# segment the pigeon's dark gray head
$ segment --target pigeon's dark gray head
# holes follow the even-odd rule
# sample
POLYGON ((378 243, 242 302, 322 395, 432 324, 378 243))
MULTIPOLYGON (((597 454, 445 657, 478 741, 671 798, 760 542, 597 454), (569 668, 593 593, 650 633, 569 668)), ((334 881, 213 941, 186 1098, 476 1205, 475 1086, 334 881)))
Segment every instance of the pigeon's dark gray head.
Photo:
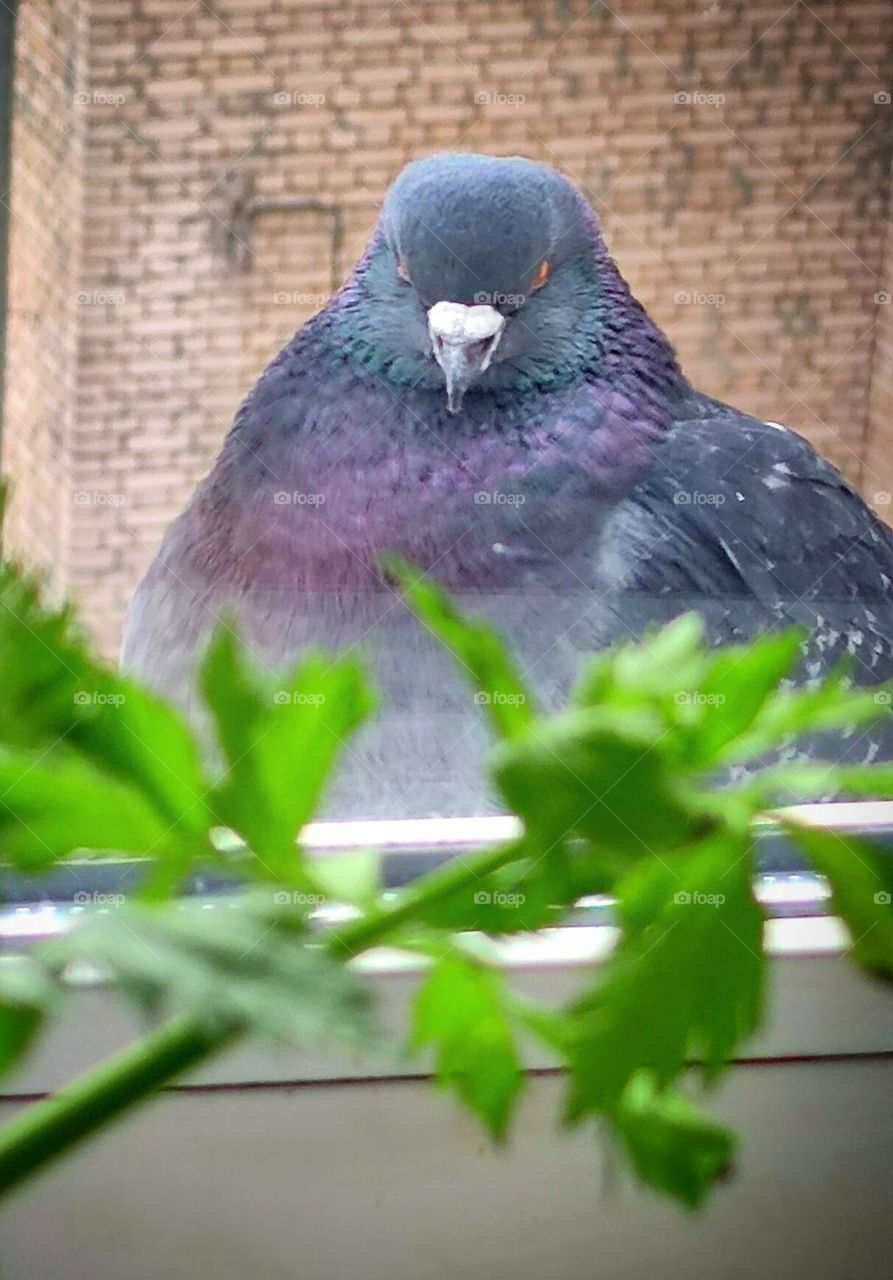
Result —
POLYGON ((604 274, 612 265, 597 230, 593 214, 577 190, 556 171, 528 159, 448 153, 409 164, 387 193, 374 240, 346 294, 351 326, 361 344, 366 365, 398 385, 445 389, 451 412, 457 412, 466 393, 561 385, 571 380, 583 350, 590 348, 593 313, 604 274))

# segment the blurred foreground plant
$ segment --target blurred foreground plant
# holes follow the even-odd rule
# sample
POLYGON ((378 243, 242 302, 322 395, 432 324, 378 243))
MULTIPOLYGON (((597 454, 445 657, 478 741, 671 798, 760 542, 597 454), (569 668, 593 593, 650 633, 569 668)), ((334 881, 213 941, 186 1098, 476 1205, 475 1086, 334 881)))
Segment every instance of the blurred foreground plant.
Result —
MULTIPOLYGON (((388 567, 422 622, 454 652, 487 709, 497 741, 491 761, 494 784, 523 825, 515 841, 456 859, 391 895, 380 892, 374 854, 310 859, 299 842, 345 742, 374 706, 362 669, 352 659, 310 655, 274 687, 251 670, 230 630, 220 628, 202 665, 201 689, 214 723, 223 768, 211 777, 179 712, 94 660, 68 612, 43 606, 36 585, 7 564, 0 572, 0 855, 17 870, 33 873, 76 855, 131 854, 146 857, 146 878, 138 898, 108 914, 89 916, 62 937, 0 962, 0 1071, 16 1066, 68 992, 66 976, 79 961, 98 965, 153 1018, 154 1030, 48 1099, 30 1104, 0 1130, 0 1191, 9 1191, 98 1129, 249 1032, 289 1041, 367 1042, 372 1025, 368 991, 351 970, 354 957, 383 942, 423 957, 426 967, 413 1007, 409 1047, 432 1055, 437 1078, 477 1114, 496 1141, 505 1138, 525 1082, 518 1041, 531 1034, 544 1041, 566 1072, 565 1123, 603 1122, 642 1181, 694 1206, 732 1164, 736 1136, 697 1107, 691 1097, 691 1070, 714 1082, 764 1016, 763 918, 752 893, 754 819, 773 803, 834 792, 893 795, 893 766, 769 765, 736 785, 717 786, 717 770, 759 758, 799 733, 868 724, 890 714, 888 690, 853 689, 841 671, 808 690, 784 688, 801 650, 798 633, 771 634, 748 647, 709 650, 696 617, 686 615, 641 643, 591 657, 564 712, 544 719, 500 639, 486 624, 465 618, 436 587, 403 564, 388 567), (581 896, 608 893, 617 899, 620 944, 563 1008, 535 1006, 511 988, 485 939, 559 923, 581 896), (186 875, 213 864, 245 882, 245 891, 228 911, 210 915, 173 897, 186 875), (356 917, 326 933, 310 917, 320 899, 354 904, 356 917)), ((853 933, 855 961, 888 978, 893 970, 891 861, 866 843, 786 822, 788 833, 832 884, 836 908, 853 933)))

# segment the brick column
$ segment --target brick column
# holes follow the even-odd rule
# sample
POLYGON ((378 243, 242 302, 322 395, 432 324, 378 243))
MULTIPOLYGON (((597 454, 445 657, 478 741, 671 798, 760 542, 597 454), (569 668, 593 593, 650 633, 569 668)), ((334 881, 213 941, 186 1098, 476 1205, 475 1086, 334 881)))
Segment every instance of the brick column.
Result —
POLYGON ((84 126, 79 94, 84 70, 84 5, 77 0, 26 2, 20 5, 15 55, 9 243, 9 304, 6 351, 2 470, 13 486, 6 532, 10 548, 47 569, 51 586, 60 593, 68 588, 73 495, 71 452, 76 419, 77 332, 84 126))

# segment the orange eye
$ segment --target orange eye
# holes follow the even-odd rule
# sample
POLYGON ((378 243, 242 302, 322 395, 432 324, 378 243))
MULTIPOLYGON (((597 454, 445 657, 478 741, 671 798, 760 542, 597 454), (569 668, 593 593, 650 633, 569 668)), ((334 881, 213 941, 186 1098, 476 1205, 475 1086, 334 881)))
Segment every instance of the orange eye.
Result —
POLYGON ((551 271, 551 265, 547 260, 543 260, 540 265, 534 278, 531 285, 531 290, 535 291, 543 287, 547 282, 550 277, 551 271))
POLYGON ((407 268, 402 260, 398 259, 397 262, 396 267, 398 275, 402 280, 408 283, 411 283, 410 277, 407 268))

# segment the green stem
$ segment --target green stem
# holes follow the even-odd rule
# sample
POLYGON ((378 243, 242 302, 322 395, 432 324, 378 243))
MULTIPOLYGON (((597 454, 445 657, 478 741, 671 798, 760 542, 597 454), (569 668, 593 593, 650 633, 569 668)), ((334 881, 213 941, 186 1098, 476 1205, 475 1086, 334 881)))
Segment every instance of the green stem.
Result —
MULTIPOLYGON (((235 1022, 212 1030, 194 1018, 183 1015, 171 1019, 62 1089, 58 1094, 27 1107, 0 1131, 0 1198, 72 1148, 145 1100, 153 1092, 222 1051, 244 1034, 246 1027, 235 1022)), ((331 934, 326 944, 333 956, 341 960, 372 947, 423 909, 449 896, 520 856, 522 843, 512 842, 468 860, 455 859, 422 878, 393 904, 381 906, 331 934)))
POLYGON ((474 857, 472 861, 456 857, 424 876, 394 902, 374 908, 360 919, 337 930, 328 939, 327 946, 335 957, 343 959, 345 951, 355 954, 381 941, 385 936, 412 919, 421 911, 451 896, 520 857, 525 851, 523 840, 518 839, 474 857))
POLYGON ((0 1131, 0 1195, 5 1194, 87 1136, 98 1131, 172 1079, 224 1048, 239 1032, 234 1026, 212 1032, 186 1016, 174 1018, 74 1081, 56 1095, 27 1107, 0 1131))

